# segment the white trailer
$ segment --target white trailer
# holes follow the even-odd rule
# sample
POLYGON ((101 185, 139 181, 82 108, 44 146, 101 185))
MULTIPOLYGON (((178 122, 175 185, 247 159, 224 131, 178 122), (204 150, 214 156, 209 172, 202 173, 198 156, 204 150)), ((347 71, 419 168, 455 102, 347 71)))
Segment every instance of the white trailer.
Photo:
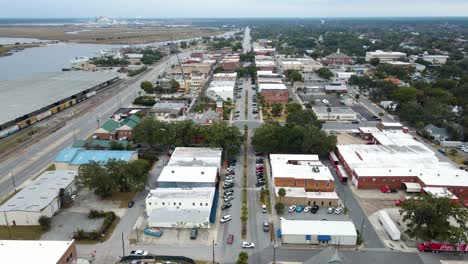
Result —
POLYGON ((386 232, 390 237, 392 240, 397 241, 395 240, 400 240, 401 234, 399 230, 395 224, 391 219, 387 212, 383 210, 382 209, 379 213, 378 218, 379 216, 379 221, 383 226, 386 232))

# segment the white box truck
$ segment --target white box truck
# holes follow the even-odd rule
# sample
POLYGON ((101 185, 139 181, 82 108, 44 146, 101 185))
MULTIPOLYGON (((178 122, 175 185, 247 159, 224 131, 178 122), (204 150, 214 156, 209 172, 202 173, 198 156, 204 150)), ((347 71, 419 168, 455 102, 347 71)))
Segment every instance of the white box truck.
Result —
POLYGON ((400 240, 401 234, 399 230, 386 211, 380 210, 378 215, 380 223, 382 224, 386 232, 390 237, 392 240, 397 241, 395 240, 400 240))

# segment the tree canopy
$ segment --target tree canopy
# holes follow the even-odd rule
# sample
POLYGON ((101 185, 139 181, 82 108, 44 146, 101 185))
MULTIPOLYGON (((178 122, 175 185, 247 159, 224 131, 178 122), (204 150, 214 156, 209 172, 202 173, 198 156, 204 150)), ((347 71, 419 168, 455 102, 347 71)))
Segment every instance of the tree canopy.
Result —
POLYGON ((330 79, 334 76, 333 72, 332 72, 327 68, 323 67, 317 70, 316 71, 316 72, 321 78, 329 80, 330 79))
POLYGON ((468 239, 467 235, 468 230, 467 226, 468 222, 468 210, 460 205, 460 203, 456 203, 445 197, 436 197, 430 194, 426 194, 418 197, 408 199, 401 204, 400 213, 403 217, 403 220, 406 224, 408 228, 406 232, 410 237, 425 240, 433 240, 448 241, 452 243, 458 243, 460 239, 464 241, 468 239), (451 224, 452 219, 457 225, 451 224))

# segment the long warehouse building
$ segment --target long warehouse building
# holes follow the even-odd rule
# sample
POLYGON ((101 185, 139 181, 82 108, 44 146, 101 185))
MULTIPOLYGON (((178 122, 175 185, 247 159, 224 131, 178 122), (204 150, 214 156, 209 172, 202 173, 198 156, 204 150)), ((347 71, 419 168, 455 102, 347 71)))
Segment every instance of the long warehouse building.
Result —
POLYGON ((19 130, 35 123, 69 107, 96 94, 96 91, 115 83, 119 80, 119 74, 107 72, 88 72, 75 71, 71 72, 46 73, 14 80, 4 81, 0 82, 0 139, 14 133, 19 130))

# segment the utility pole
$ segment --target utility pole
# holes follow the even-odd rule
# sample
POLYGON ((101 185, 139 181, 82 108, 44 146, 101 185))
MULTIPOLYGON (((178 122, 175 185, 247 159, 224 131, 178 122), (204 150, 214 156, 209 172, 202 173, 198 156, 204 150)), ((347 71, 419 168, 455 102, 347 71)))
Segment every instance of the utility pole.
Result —
POLYGON ((214 239, 213 237, 212 244, 212 263, 215 264, 215 244, 214 239))
POLYGON ((12 237, 11 231, 9 225, 7 217, 6 211, 4 211, 3 210, 4 214, 5 221, 9 235, 10 240, 12 237))
POLYGON ((122 231, 121 235, 122 249, 122 256, 125 256, 125 252, 124 239, 124 235, 122 231))
POLYGON ((273 245, 273 264, 276 264, 276 245, 277 247, 276 243, 276 241, 273 245))
POLYGON ((15 194, 17 191, 16 184, 14 179, 13 170, 14 169, 10 168, 12 183, 14 188, 15 194))

